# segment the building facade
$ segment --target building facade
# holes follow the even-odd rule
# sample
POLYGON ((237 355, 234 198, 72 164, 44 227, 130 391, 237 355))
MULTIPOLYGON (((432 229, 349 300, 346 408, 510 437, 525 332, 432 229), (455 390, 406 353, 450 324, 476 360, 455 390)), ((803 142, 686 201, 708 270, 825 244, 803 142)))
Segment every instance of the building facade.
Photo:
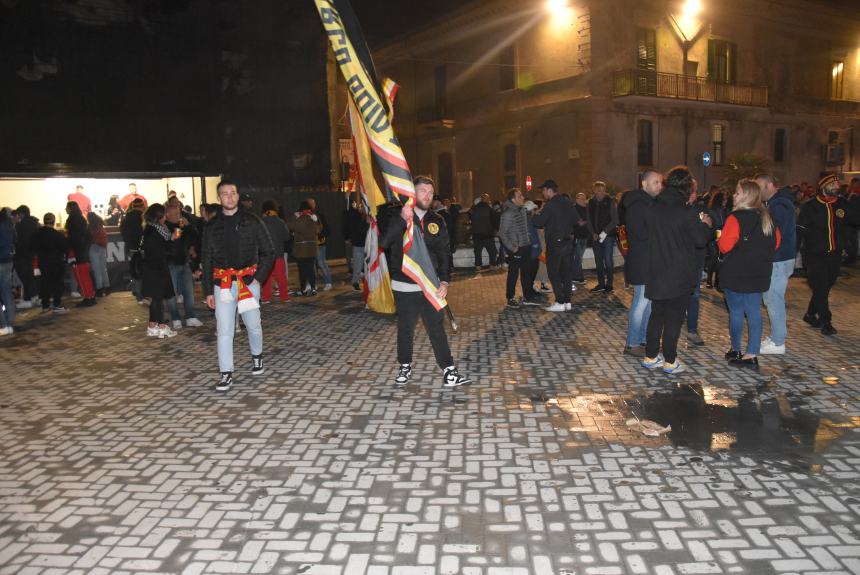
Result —
POLYGON ((374 50, 378 71, 400 83, 394 126, 414 173, 433 173, 442 196, 457 196, 464 203, 485 192, 499 199, 507 188, 553 177, 566 192, 588 191, 593 180, 604 180, 614 189, 634 188, 642 168, 688 164, 705 186, 722 182, 725 166, 738 154, 755 154, 768 160, 776 176, 786 182, 816 181, 821 173, 860 171, 860 15, 828 2, 789 0, 777 3, 757 0, 699 1, 622 0, 534 1, 495 0, 475 3, 374 50), (702 160, 706 151, 710 156, 710 168, 702 160))

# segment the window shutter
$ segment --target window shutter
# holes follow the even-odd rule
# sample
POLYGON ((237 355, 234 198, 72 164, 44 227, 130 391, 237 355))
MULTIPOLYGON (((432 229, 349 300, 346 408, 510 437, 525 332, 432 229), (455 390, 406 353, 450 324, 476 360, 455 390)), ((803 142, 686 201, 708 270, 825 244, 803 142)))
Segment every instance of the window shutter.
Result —
POLYGON ((735 84, 737 81, 737 45, 733 43, 728 43, 728 52, 729 68, 727 78, 727 84, 735 84))
POLYGON ((716 67, 717 55, 716 57, 717 46, 716 41, 710 38, 708 41, 707 71, 708 80, 715 80, 717 75, 716 72, 716 67))

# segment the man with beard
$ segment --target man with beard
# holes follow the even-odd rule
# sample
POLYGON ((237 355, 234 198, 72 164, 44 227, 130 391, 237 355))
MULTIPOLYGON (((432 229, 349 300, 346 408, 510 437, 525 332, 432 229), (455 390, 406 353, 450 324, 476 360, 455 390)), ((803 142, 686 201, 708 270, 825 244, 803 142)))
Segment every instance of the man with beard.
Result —
POLYGON ((450 388, 471 383, 471 379, 459 373, 452 357, 444 327, 444 312, 433 307, 416 283, 402 271, 403 251, 403 234, 409 221, 413 222, 413 233, 422 235, 434 268, 440 280, 440 285, 436 293, 438 297, 447 298, 450 275, 448 269, 449 245, 448 232, 443 218, 431 210, 434 191, 434 182, 429 176, 419 176, 414 179, 415 195, 415 207, 403 206, 399 218, 395 216, 388 222, 379 244, 386 250, 389 256, 392 289, 397 310, 397 354, 400 367, 393 383, 397 386, 405 386, 411 378, 414 332, 420 314, 428 334, 438 366, 443 370, 443 386, 450 388))

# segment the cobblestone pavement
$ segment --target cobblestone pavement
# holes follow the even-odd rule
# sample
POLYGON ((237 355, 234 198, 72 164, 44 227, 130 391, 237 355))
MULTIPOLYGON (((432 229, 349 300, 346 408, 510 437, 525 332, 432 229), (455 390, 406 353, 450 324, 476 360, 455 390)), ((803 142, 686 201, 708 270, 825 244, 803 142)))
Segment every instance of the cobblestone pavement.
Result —
POLYGON ((457 392, 443 391, 425 333, 419 328, 414 379, 404 391, 393 390, 395 325, 393 319, 369 314, 347 284, 314 298, 264 307, 267 374, 251 380, 245 336, 237 336, 237 360, 244 362, 235 387, 225 395, 211 390, 217 371, 212 316, 201 310, 205 328, 183 329, 174 340, 155 340, 144 337, 146 311, 127 294, 112 294, 96 307, 54 317, 26 311, 14 336, 0 339, 0 359, 5 370, 0 390, 0 574, 238 573, 523 575, 527 574, 860 573, 860 273, 841 278, 833 296, 838 337, 826 338, 800 321, 809 292, 802 279, 790 280, 788 356, 763 358, 759 373, 728 368, 721 357, 728 347, 727 315, 716 291, 703 292, 701 332, 708 345, 680 350, 691 371, 674 377, 647 372, 621 353, 631 292, 620 289, 610 296, 577 292, 573 312, 553 315, 538 309, 505 310, 502 272, 455 280, 451 297, 462 331, 450 337, 456 359, 477 382, 457 392), (672 433, 652 439, 630 429, 625 421, 635 417, 672 425, 672 433))

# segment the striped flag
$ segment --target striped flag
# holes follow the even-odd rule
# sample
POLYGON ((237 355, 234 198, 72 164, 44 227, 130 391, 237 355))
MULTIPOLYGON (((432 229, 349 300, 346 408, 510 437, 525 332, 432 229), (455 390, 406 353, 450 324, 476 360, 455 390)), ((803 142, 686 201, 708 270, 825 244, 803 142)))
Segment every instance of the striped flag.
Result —
MULTIPOLYGON (((415 193, 409 168, 391 125, 394 96, 397 90, 396 84, 387 79, 383 82, 379 82, 359 24, 348 0, 314 0, 337 62, 344 76, 353 103, 361 118, 370 147, 388 188, 403 199, 408 207, 415 204, 415 193)), ((421 233, 414 233, 413 222, 408 222, 403 239, 403 272, 420 286, 425 296, 437 310, 443 309, 447 304, 444 298, 437 297, 436 292, 440 284, 421 233)))

